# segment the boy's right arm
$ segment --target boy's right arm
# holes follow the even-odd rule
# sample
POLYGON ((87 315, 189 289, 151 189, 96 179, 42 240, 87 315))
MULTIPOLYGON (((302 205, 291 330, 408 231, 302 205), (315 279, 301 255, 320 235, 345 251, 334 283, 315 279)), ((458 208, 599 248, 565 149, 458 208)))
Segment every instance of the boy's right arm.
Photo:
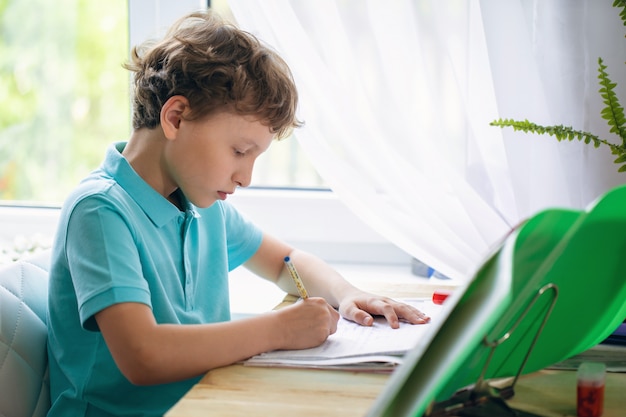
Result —
POLYGON ((263 352, 279 349, 302 349, 316 346, 324 342, 330 334, 335 333, 339 314, 323 299, 313 297, 277 311, 269 312, 252 318, 220 323, 188 325, 156 323, 151 310, 147 305, 138 303, 120 303, 107 308, 96 314, 98 326, 116 363, 124 375, 134 384, 147 385, 172 382, 201 375, 211 369, 232 364, 263 352))

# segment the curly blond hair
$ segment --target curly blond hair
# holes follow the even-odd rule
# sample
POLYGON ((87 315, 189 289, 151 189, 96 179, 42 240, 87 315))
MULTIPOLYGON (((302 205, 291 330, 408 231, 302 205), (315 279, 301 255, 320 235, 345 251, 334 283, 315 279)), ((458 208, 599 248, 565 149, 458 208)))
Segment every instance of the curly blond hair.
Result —
POLYGON ((293 129, 302 125, 296 116, 298 93, 289 67, 277 53, 254 36, 221 19, 218 15, 210 11, 192 13, 178 20, 159 42, 150 41, 133 48, 130 61, 124 67, 134 73, 133 109, 133 129, 156 128, 160 122, 160 112, 163 105, 171 96, 182 95, 190 102, 190 114, 187 119, 198 119, 223 110, 256 117, 269 127, 278 139, 288 136, 293 129))

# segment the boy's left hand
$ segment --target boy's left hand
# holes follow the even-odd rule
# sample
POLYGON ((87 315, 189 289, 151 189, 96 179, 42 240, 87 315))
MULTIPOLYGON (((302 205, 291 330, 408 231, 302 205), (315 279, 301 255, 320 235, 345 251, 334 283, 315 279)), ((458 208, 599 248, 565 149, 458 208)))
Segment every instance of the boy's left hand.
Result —
POLYGON ((412 324, 422 324, 430 322, 430 317, 414 307, 404 303, 396 301, 390 298, 375 295, 363 292, 360 292, 354 295, 345 297, 341 302, 339 306, 339 313, 345 318, 365 326, 371 326, 374 320, 373 315, 384 316, 387 320, 392 328, 398 328, 400 320, 412 324))

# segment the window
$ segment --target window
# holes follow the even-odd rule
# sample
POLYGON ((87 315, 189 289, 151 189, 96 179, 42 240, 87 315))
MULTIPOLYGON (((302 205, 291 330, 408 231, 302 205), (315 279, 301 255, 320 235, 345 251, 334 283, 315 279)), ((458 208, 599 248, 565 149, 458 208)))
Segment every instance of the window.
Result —
MULTIPOLYGON (((110 142, 127 139, 130 130, 129 73, 120 67, 128 56, 128 47, 154 35, 150 10, 163 18, 162 28, 187 11, 199 6, 199 2, 174 2, 166 7, 151 1, 112 0, 107 2, 96 2, 88 0, 61 0, 53 2, 38 0, 38 4, 21 0, 4 0, 0 9, 2 22, 0 86, 0 199, 58 204, 83 176, 99 165, 106 147, 110 142), (131 29, 136 33, 135 39, 129 39, 129 13, 131 29)), ((253 184, 257 186, 298 187, 318 187, 323 184, 293 138, 271 148, 258 162, 253 184)), ((214 6, 228 16, 227 4, 223 0, 214 6)))
POLYGON ((86 0, 31 1, 5 0, 0 3, 0 17, 2 24, 0 66, 0 199, 57 202, 76 184, 77 180, 99 163, 107 142, 127 137, 129 129, 128 77, 119 67, 127 55, 127 8, 125 0, 98 2, 86 0))

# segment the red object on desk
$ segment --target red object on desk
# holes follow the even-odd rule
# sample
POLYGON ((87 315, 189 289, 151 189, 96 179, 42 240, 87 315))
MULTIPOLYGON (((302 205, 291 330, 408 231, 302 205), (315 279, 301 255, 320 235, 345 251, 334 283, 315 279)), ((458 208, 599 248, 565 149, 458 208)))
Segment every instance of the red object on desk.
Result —
POLYGON ((604 392, 605 385, 600 385, 579 383, 577 387, 577 413, 578 417, 599 417, 603 414, 604 392))
POLYGON ((440 305, 443 304, 443 303, 452 292, 453 291, 447 290, 435 290, 433 294, 432 299, 433 303, 440 305))
POLYGON ((579 365, 577 372, 577 417, 600 417, 603 412, 606 364, 597 362, 584 362, 579 365))

